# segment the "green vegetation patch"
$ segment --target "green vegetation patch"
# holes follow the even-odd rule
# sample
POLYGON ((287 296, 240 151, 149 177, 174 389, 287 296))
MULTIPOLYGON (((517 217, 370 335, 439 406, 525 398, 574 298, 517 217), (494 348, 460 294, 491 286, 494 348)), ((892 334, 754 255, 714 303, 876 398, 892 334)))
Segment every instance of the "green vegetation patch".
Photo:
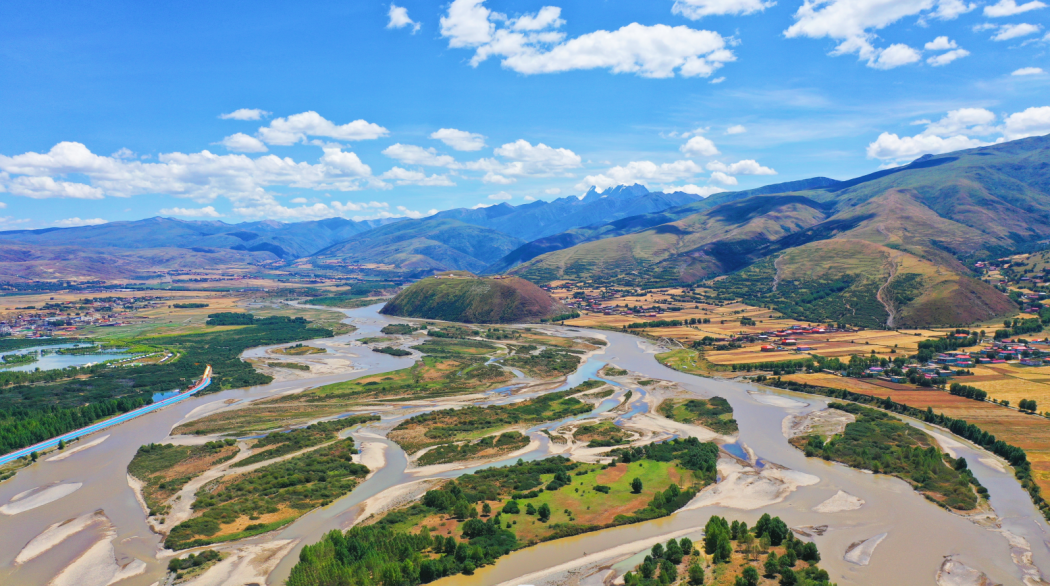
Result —
POLYGON ((547 347, 537 354, 527 354, 518 352, 502 360, 504 365, 521 370, 528 375, 537 378, 551 378, 559 376, 564 376, 573 372, 578 368, 581 362, 580 357, 566 350, 547 347))
POLYGON ((187 388, 201 377, 207 364, 214 368, 211 385, 202 392, 217 392, 224 389, 263 385, 272 381, 272 377, 257 372, 251 364, 240 359, 241 352, 249 348, 332 336, 331 330, 311 327, 305 319, 279 316, 263 318, 231 313, 212 316, 249 316, 251 326, 196 334, 142 338, 137 343, 170 350, 177 357, 162 363, 141 365, 133 368, 112 368, 102 365, 85 368, 32 372, 12 372, 0 374, 0 383, 7 383, 0 390, 0 453, 6 453, 85 426, 104 418, 131 410, 150 402, 153 394, 187 388), (87 378, 70 378, 86 374, 87 378))
POLYGON ((738 432, 737 422, 733 417, 733 409, 727 400, 721 397, 712 397, 708 399, 667 399, 660 404, 657 409, 658 413, 674 421, 690 424, 701 425, 721 434, 730 435, 738 432))
POLYGON ((484 407, 472 406, 434 411, 415 416, 404 421, 392 430, 388 437, 400 445, 406 452, 411 454, 430 446, 472 440, 510 426, 540 423, 557 420, 590 412, 594 407, 570 395, 595 388, 602 383, 595 381, 588 381, 583 384, 565 391, 550 393, 528 400, 508 405, 495 405, 484 407))
POLYGON ((423 327, 410 324, 403 324, 399 323, 397 324, 390 324, 385 326, 381 329, 381 333, 389 335, 409 335, 423 327))
POLYGON ((821 557, 816 545, 796 538, 781 519, 764 514, 752 529, 745 523, 734 520, 731 524, 724 518, 712 516, 705 526, 703 541, 694 543, 687 537, 654 545, 642 562, 624 575, 624 586, 663 586, 667 584, 754 586, 761 584, 780 584, 786 586, 830 586, 828 573, 816 566, 821 557))
POLYGON ((348 584, 405 584, 428 583, 445 576, 472 573, 511 551, 533 544, 609 527, 665 516, 685 505, 704 484, 714 481, 717 446, 689 438, 623 452, 624 461, 609 466, 579 463, 560 457, 478 471, 427 492, 421 502, 393 511, 372 525, 354 527, 347 532, 331 531, 321 542, 305 547, 289 578, 288 586, 338 586, 348 584))
POLYGON ((828 406, 857 416, 856 421, 848 424, 843 433, 826 442, 818 435, 792 438, 791 443, 805 451, 807 456, 817 456, 856 468, 894 475, 905 480, 936 502, 955 510, 972 510, 978 505, 978 496, 973 488, 980 486, 965 466, 965 460, 960 464, 939 450, 927 434, 882 411, 850 403, 831 402, 828 406))
POLYGON ((305 364, 296 363, 290 362, 267 362, 266 366, 273 368, 282 368, 306 371, 310 371, 310 366, 305 364))
POLYGON ((573 436, 576 441, 583 442, 587 442, 587 447, 610 447, 628 443, 628 434, 610 421, 604 421, 596 423, 582 425, 575 430, 573 436))
POLYGON ((425 466, 430 465, 462 461, 494 456, 504 453, 508 453, 526 447, 530 441, 528 437, 516 431, 510 431, 497 435, 490 435, 473 442, 446 444, 439 445, 420 456, 417 460, 417 464, 425 466))
POLYGON ((128 466, 129 474, 145 483, 142 494, 151 515, 160 515, 166 513, 168 508, 164 503, 191 480, 213 466, 232 459, 238 451, 233 439, 222 441, 216 441, 196 446, 181 446, 170 444, 149 444, 141 446, 128 466))
POLYGON ((362 423, 381 420, 378 415, 357 415, 329 421, 315 423, 304 428, 296 429, 286 432, 273 432, 264 437, 257 440, 253 446, 256 453, 233 464, 234 468, 247 466, 297 452, 336 439, 338 432, 362 423))
POLYGON ((165 542, 165 547, 176 550, 232 540, 272 530, 288 523, 314 508, 325 505, 350 492, 369 471, 367 467, 352 462, 352 456, 357 452, 352 439, 345 439, 302 455, 243 474, 218 480, 199 490, 192 508, 200 515, 182 522, 172 529, 165 542))

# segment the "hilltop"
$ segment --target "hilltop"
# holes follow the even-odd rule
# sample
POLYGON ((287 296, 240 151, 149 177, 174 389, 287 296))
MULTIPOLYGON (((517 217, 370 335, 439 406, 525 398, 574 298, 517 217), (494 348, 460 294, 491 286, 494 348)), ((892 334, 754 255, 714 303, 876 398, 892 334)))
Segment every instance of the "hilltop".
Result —
POLYGON ((508 323, 535 322, 567 313, 568 309, 540 288, 525 279, 514 277, 479 278, 469 274, 450 274, 446 273, 419 281, 406 288, 385 305, 381 312, 388 315, 468 323, 508 323))

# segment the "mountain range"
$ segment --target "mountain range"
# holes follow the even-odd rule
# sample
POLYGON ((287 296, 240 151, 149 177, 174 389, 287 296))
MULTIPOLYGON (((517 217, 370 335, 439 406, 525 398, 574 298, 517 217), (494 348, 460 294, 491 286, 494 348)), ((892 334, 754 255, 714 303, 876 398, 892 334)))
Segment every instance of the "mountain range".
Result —
MULTIPOLYGON (((850 321, 871 326, 914 326, 936 324, 967 324, 1015 312, 1017 307, 997 289, 975 278, 966 263, 1045 243, 1050 234, 1050 137, 1041 136, 936 156, 923 156, 910 164, 846 181, 775 189, 761 194, 717 194, 697 204, 666 210, 648 220, 632 218, 585 231, 600 236, 520 261, 512 257, 492 266, 541 283, 559 279, 694 284, 728 273, 728 277, 709 284, 714 290, 801 316, 850 321), (634 223, 639 229, 622 234, 619 224, 634 223), (642 227, 666 218, 670 221, 642 227)), ((571 240, 582 230, 547 238, 571 240)))
POLYGON ((549 202, 540 200, 517 206, 503 203, 487 207, 449 210, 421 219, 394 218, 358 221, 339 218, 289 223, 265 221, 230 224, 219 221, 188 221, 161 217, 80 227, 0 231, 0 277, 47 278, 45 269, 31 264, 36 261, 51 262, 60 257, 67 258, 61 278, 100 277, 96 262, 83 258, 84 271, 77 273, 78 258, 86 255, 86 250, 102 251, 127 260, 101 273, 110 278, 148 270, 148 263, 137 263, 134 259, 160 255, 161 249, 183 249, 205 267, 232 262, 287 261, 311 257, 321 260, 336 259, 350 263, 375 263, 389 265, 408 276, 416 277, 443 270, 480 271, 530 240, 585 225, 654 212, 696 201, 700 198, 691 194, 650 192, 641 185, 615 187, 600 193, 593 189, 581 197, 567 196, 549 202), (16 264, 5 271, 4 257, 16 264), (31 265, 17 267, 19 257, 31 265), (146 256, 147 249, 158 253, 146 256))
POLYGON ((298 223, 191 221, 162 218, 80 227, 0 232, 0 279, 113 278, 143 270, 269 261, 322 268, 348 264, 369 264, 395 278, 414 279, 447 270, 516 275, 541 284, 561 279, 632 285, 685 285, 717 299, 741 299, 808 319, 837 320, 871 326, 912 326, 971 323, 1009 314, 1017 308, 1001 291, 973 277, 972 261, 1045 245, 1050 236, 1050 136, 1023 139, 952 153, 923 156, 909 164, 842 181, 820 177, 700 198, 692 194, 651 192, 641 185, 621 186, 553 200, 443 211, 425 218, 355 221, 338 218, 298 223))

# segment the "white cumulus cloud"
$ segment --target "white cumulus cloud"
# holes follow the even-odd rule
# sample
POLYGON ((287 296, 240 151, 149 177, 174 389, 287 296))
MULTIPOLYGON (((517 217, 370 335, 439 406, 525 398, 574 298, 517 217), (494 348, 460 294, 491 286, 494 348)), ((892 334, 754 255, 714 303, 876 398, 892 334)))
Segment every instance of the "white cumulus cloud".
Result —
POLYGON ((443 128, 431 133, 430 138, 442 141, 446 145, 458 151, 476 151, 482 149, 485 145, 485 137, 481 134, 450 128, 443 128))
POLYGON ((718 161, 709 162, 705 167, 710 171, 718 171, 734 175, 777 175, 776 171, 771 168, 760 165, 757 161, 750 159, 746 159, 727 165, 718 161))
POLYGON ((264 143, 258 139, 243 133, 236 133, 226 137, 220 143, 231 151, 252 153, 269 151, 264 143))
POLYGON ((759 0, 677 0, 672 7, 672 12, 683 16, 692 20, 696 20, 711 15, 746 15, 762 11, 775 5, 775 1, 763 2, 759 0))
POLYGON ((946 36, 939 36, 933 41, 926 43, 924 47, 926 50, 935 51, 940 51, 958 48, 956 42, 951 40, 946 36))
POLYGON ((359 119, 343 125, 337 125, 312 110, 284 118, 277 118, 271 121, 270 125, 259 129, 258 135, 264 142, 274 145, 290 145, 302 141, 308 136, 331 138, 336 140, 353 141, 376 139, 388 135, 388 130, 382 126, 359 119))
POLYGON ((729 127, 726 131, 726 135, 732 135, 744 133, 746 132, 746 128, 742 125, 734 125, 729 127))
POLYGON ((982 108, 962 108, 948 112, 942 119, 934 122, 918 121, 926 124, 926 129, 918 135, 902 137, 893 133, 884 132, 873 142, 868 145, 867 154, 869 158, 902 162, 912 159, 924 154, 938 154, 983 146, 991 143, 974 137, 995 135, 1003 130, 995 124, 997 117, 993 112, 982 108))
POLYGON ((574 70, 607 69, 615 73, 632 73, 645 77, 665 78, 680 75, 687 77, 707 77, 724 64, 736 60, 726 41, 719 33, 681 26, 629 24, 615 31, 599 30, 566 40, 566 35, 558 30, 564 23, 557 7, 545 7, 536 13, 512 18, 491 11, 484 6, 484 0, 454 0, 441 20, 441 34, 448 39, 450 48, 467 48, 476 50, 470 64, 475 67, 491 57, 499 57, 503 67, 525 74, 557 73, 574 70))
POLYGON ((220 114, 220 119, 229 119, 245 121, 259 120, 271 114, 270 112, 259 109, 254 109, 242 108, 229 113, 220 114))
POLYGON ((928 63, 934 66, 944 66, 958 59, 970 55, 969 51, 960 48, 945 52, 939 55, 932 56, 926 60, 928 63))
POLYGON ((371 169, 354 154, 335 147, 325 147, 319 163, 313 164, 267 154, 254 159, 242 154, 216 155, 206 150, 198 153, 167 153, 159 155, 156 163, 95 155, 83 143, 61 142, 45 153, 30 152, 12 156, 0 155, 0 189, 15 195, 36 198, 67 198, 100 199, 106 196, 123 197, 160 193, 189 198, 206 203, 222 195, 233 200, 254 197, 271 185, 303 189, 353 191, 369 185, 383 187, 382 183, 371 175, 371 169), (83 183, 66 181, 61 178, 77 174, 87 179, 83 183))
POLYGON ((714 156, 720 154, 717 148, 713 142, 705 137, 701 136, 694 136, 678 149, 683 153, 690 156, 701 156, 705 157, 714 156))
POLYGON ((380 175, 380 179, 392 180, 398 185, 439 186, 454 186, 455 184, 446 176, 437 174, 428 176, 424 173, 420 171, 407 170, 396 166, 380 175))
POLYGON ((920 56, 918 51, 906 45, 898 43, 882 49, 876 48, 873 43, 877 40, 876 32, 907 17, 918 16, 923 20, 929 19, 950 20, 975 8, 977 4, 968 4, 960 0, 804 0, 802 5, 794 15, 796 22, 783 33, 789 38, 805 37, 815 39, 828 38, 840 41, 830 55, 856 54, 872 68, 889 69, 918 61, 920 56))
POLYGON ((1038 33, 1042 29, 1041 25, 1026 23, 1020 23, 1007 25, 983 27, 983 30, 996 30, 997 32, 992 36, 992 40, 999 41, 1004 41, 1026 36, 1038 33))
POLYGON ((711 180, 719 183, 725 185, 738 185, 738 180, 734 177, 720 171, 716 171, 711 173, 711 180))
POLYGON ((1006 118, 1004 126, 1004 135, 1006 139, 1011 140, 1020 138, 1050 134, 1050 106, 1034 107, 1010 115, 1006 118))
POLYGON ((681 160, 671 163, 657 164, 650 161, 634 161, 622 166, 615 166, 600 174, 587 176, 574 187, 579 190, 584 191, 593 186, 600 190, 619 185, 632 185, 638 183, 644 185, 667 184, 693 177, 703 172, 703 168, 690 160, 681 160))
POLYGON ((1015 70, 1010 74, 1013 76, 1022 76, 1041 75, 1045 73, 1043 69, 1038 67, 1026 67, 1015 70))
POLYGON ((413 35, 420 29, 420 23, 413 21, 408 14, 407 8, 398 6, 391 2, 388 14, 389 20, 386 28, 391 29, 398 29, 411 26, 413 35))
POLYGON ((877 56, 869 60, 868 66, 877 69, 888 70, 919 61, 922 53, 905 44, 897 43, 890 46, 877 52, 877 56))
POLYGON ((438 154, 436 150, 432 148, 425 148, 413 145, 404 145, 399 143, 395 143, 382 151, 383 154, 406 164, 431 166, 448 167, 454 166, 456 162, 454 158, 448 155, 438 154))
POLYGON ((683 192, 693 194, 705 198, 711 195, 727 191, 726 189, 714 185, 698 186, 694 184, 687 184, 679 186, 670 186, 663 188, 666 193, 683 192))
POLYGON ((996 4, 990 5, 986 5, 983 10, 984 15, 992 18, 1011 16, 1038 9, 1044 8, 1048 5, 1038 0, 1033 0, 1024 4, 1018 5, 1015 0, 1000 0, 996 4))
POLYGON ((160 213, 164 215, 173 216, 204 218, 217 218, 223 216, 212 206, 206 206, 201 208, 188 208, 178 207, 161 209, 160 213))
POLYGON ((554 188, 548 188, 544 190, 545 193, 549 195, 557 195, 561 193, 561 189, 556 187, 554 188))
POLYGON ((501 191, 494 194, 489 195, 487 199, 494 200, 508 200, 512 199, 512 195, 505 191, 501 191))

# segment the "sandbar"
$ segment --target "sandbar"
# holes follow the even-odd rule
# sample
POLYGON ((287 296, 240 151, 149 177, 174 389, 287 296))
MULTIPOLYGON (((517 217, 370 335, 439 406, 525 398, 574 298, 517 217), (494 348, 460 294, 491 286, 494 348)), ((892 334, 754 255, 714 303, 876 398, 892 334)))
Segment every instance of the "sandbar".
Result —
POLYGON ((110 437, 110 435, 105 435, 90 442, 71 449, 65 449, 58 452, 58 454, 51 457, 46 460, 47 462, 60 461, 65 459, 75 454, 100 444, 110 437))
POLYGON ((812 508, 813 512, 824 513, 833 513, 854 510, 858 509, 865 504, 865 500, 840 490, 836 494, 818 505, 812 508))
POLYGON ((35 489, 18 494, 8 503, 0 507, 0 514, 9 515, 14 515, 51 503, 71 494, 82 487, 82 483, 68 483, 48 487, 41 490, 35 489))

